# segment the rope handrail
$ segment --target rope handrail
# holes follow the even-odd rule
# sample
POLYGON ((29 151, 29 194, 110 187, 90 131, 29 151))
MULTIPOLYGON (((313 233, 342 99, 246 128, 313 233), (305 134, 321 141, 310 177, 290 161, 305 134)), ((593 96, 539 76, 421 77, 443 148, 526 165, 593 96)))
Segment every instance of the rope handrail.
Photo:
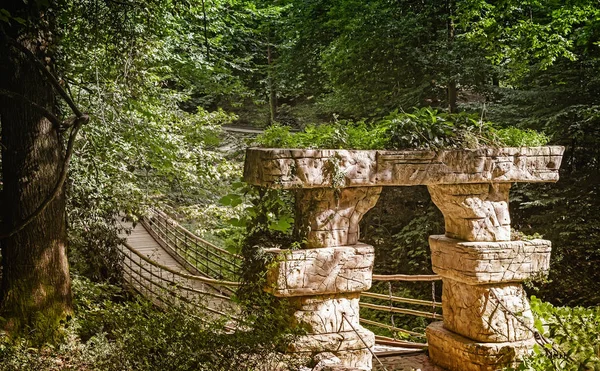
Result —
POLYGON ((237 287, 241 286, 241 283, 237 282, 217 280, 200 276, 183 273, 170 268, 152 260, 135 250, 131 245, 126 242, 122 242, 122 245, 126 247, 130 251, 148 263, 154 266, 179 276, 185 278, 202 282, 209 284, 215 284, 225 286, 237 287))
POLYGON ((360 303, 360 306, 366 308, 387 312, 402 314, 412 315, 417 316, 428 318, 438 319, 442 319, 441 315, 436 313, 421 311, 409 309, 393 307, 379 305, 368 303, 360 303))
POLYGON ((158 215, 166 220, 175 227, 180 230, 191 238, 196 240, 214 249, 227 255, 239 259, 243 259, 240 255, 232 253, 224 249, 219 247, 208 241, 196 235, 182 226, 176 221, 169 216, 169 215, 162 211, 157 209, 153 209, 152 212, 158 215))
POLYGON ((368 292, 361 292, 361 296, 390 301, 403 303, 410 304, 428 306, 437 307, 441 307, 443 303, 418 299, 406 298, 374 293, 368 292))
POLYGON ((388 325, 386 325, 382 323, 362 318, 361 317, 358 321, 365 324, 383 328, 393 331, 407 334, 413 336, 421 337, 425 337, 426 335, 425 334, 396 327, 388 325))
MULTIPOLYGON (((222 258, 221 256, 214 252, 209 250, 206 250, 207 253, 213 256, 222 260, 224 260, 229 264, 230 264, 234 267, 239 269, 241 267, 234 262, 228 261, 222 258)), ((185 245, 186 241, 185 240, 175 235, 173 235, 174 238, 180 242, 184 243, 185 245)), ((152 225, 150 225, 148 226, 152 228, 152 225)), ((167 242, 173 242, 171 241, 164 241, 167 242)), ((224 250, 219 250, 222 251, 226 251, 224 250)), ((153 224, 152 222, 149 223, 153 224)))
MULTIPOLYGON (((151 276, 156 278, 163 282, 165 282, 170 285, 172 285, 178 289, 184 290, 190 292, 192 292, 196 294, 205 295, 213 297, 230 301, 232 300, 230 297, 223 295, 206 291, 200 290, 196 288, 187 286, 179 282, 165 278, 143 265, 138 262, 133 260, 130 257, 129 260, 146 272, 151 276)), ((147 277, 143 278, 154 283, 154 280, 147 277)), ((138 273, 131 266, 127 265, 132 271, 138 273)), ((150 265, 155 267, 160 269, 158 266, 150 265)), ((174 273, 168 272, 172 274, 174 273)))
POLYGON ((149 216, 143 219, 142 223, 159 244, 164 244, 163 248, 177 260, 180 259, 182 264, 188 264, 193 274, 201 274, 214 279, 234 281, 238 281, 241 268, 241 257, 215 245, 203 239, 192 233, 164 212, 158 209, 154 208, 149 216))
MULTIPOLYGON (((209 307, 193 301, 188 298, 184 296, 179 295, 179 293, 173 290, 170 290, 161 285, 145 276, 140 274, 135 275, 135 276, 130 273, 129 275, 131 279, 135 280, 138 284, 146 290, 150 292, 154 295, 156 299, 164 304, 171 304, 166 302, 161 295, 152 289, 147 287, 142 283, 138 277, 150 283, 151 285, 156 286, 170 295, 182 301, 213 313, 233 319, 239 321, 239 319, 221 311, 209 307)), ((131 259, 129 260, 138 266, 143 267, 138 263, 131 259)), ((128 265, 128 266, 134 273, 135 271, 132 267, 128 265)), ((136 291, 141 292, 140 290, 136 289, 136 291)))
POLYGON ((417 282, 438 281, 442 279, 440 275, 411 275, 403 274, 387 275, 383 275, 373 274, 372 279, 374 281, 396 281, 417 282))
MULTIPOLYGON (((184 261, 191 263, 190 269, 197 266, 206 277, 177 271, 153 260, 137 251, 132 246, 125 242, 123 246, 144 261, 152 266, 182 278, 199 282, 227 287, 239 287, 242 283, 217 279, 218 278, 236 278, 240 266, 237 264, 242 257, 217 246, 189 231, 166 213, 154 208, 151 215, 145 219, 144 225, 153 234, 155 239, 159 238, 164 241, 163 249, 168 247, 184 261), (211 271, 216 274, 217 278, 208 278, 213 275, 211 271)), ((435 308, 442 307, 440 302, 400 297, 389 295, 367 292, 362 292, 361 297, 390 301, 390 306, 361 302, 360 307, 384 312, 410 315, 435 319, 442 319, 441 314, 435 313, 435 308), (392 302, 414 305, 431 306, 434 312, 423 311, 391 306, 392 302)), ((382 275, 373 274, 373 281, 391 282, 395 281, 414 282, 432 282, 441 280, 440 275, 410 275, 404 274, 382 275)), ((183 290, 193 293, 210 295, 223 299, 222 295, 204 292, 163 278, 162 273, 159 279, 174 287, 166 288, 152 281, 151 283, 176 296, 183 290)), ((411 335, 423 337, 422 333, 416 332, 395 327, 392 319, 392 326, 379 322, 361 319, 361 323, 411 335)), ((155 279, 141 274, 140 269, 140 278, 144 281, 155 279)), ((151 276, 159 278, 154 272, 150 272, 151 276)))
POLYGON ((427 348, 428 344, 424 343, 420 343, 410 342, 399 340, 384 336, 379 335, 375 335, 376 343, 383 345, 395 346, 399 346, 409 348, 413 348, 422 349, 427 348))
POLYGON ((195 241, 189 239, 178 231, 169 226, 165 227, 164 220, 154 219, 151 226, 149 220, 144 220, 142 224, 165 251, 181 264, 192 274, 208 277, 214 279, 232 281, 239 281, 238 277, 238 273, 240 269, 237 265, 230 263, 228 257, 221 256, 195 241))

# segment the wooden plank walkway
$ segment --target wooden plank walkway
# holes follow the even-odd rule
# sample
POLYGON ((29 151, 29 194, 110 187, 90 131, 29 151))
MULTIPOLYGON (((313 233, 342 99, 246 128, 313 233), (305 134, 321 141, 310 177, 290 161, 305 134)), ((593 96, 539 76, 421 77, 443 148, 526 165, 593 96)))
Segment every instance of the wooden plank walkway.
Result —
MULTIPOLYGON (((211 318, 217 318, 223 316, 234 316, 237 311, 232 302, 227 298, 228 294, 226 290, 195 280, 177 275, 147 262, 123 247, 124 257, 124 263, 123 272, 125 281, 134 289, 151 300, 159 306, 167 306, 189 304, 198 307, 198 313, 211 318)), ((139 253, 151 260, 176 272, 188 275, 196 275, 190 272, 181 264, 164 248, 155 240, 142 224, 138 224, 134 227, 131 222, 120 222, 121 226, 130 233, 123 232, 120 237, 125 238, 129 245, 139 253)))

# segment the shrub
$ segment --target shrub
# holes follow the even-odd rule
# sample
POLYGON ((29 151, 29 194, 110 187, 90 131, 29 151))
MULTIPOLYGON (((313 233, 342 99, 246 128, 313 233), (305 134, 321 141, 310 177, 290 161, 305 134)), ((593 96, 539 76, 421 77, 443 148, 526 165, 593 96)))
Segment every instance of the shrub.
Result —
POLYGON ((116 286, 94 283, 84 278, 74 277, 73 284, 75 299, 75 315, 65 327, 66 336, 59 345, 33 348, 25 338, 12 341, 3 337, 0 342, 0 371, 25 370, 104 370, 108 371, 135 370, 208 370, 212 371, 227 370, 270 370, 283 361, 294 366, 295 360, 280 352, 293 338, 274 326, 260 328, 260 324, 273 323, 267 315, 258 322, 250 318, 233 332, 227 331, 223 320, 203 318, 185 307, 175 307, 162 311, 145 299, 130 295, 116 286))
POLYGON ((479 117, 464 113, 450 114, 427 108, 421 108, 409 113, 394 111, 382 119, 370 123, 364 122, 338 121, 328 124, 307 126, 303 132, 291 133, 287 127, 273 125, 256 139, 256 144, 265 147, 351 149, 365 150, 372 149, 445 149, 513 146, 539 146, 547 144, 549 140, 543 133, 515 128, 498 129, 490 122, 482 121, 479 117))
POLYGON ((534 348, 534 354, 524 359, 524 361, 516 370, 600 370, 600 307, 591 308, 575 307, 555 307, 549 303, 543 302, 534 296, 531 300, 531 307, 535 317, 535 329, 546 338, 552 339, 550 343, 540 339, 534 348))

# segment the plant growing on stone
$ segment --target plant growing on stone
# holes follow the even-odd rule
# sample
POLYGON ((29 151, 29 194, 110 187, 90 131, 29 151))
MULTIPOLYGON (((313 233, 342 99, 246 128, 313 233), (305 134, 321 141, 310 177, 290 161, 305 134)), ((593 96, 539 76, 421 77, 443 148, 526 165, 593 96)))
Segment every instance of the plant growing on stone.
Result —
POLYGON ((448 113, 429 108, 420 108, 409 113, 396 110, 381 119, 369 122, 363 121, 337 121, 327 124, 307 126, 303 132, 291 133, 288 128, 275 125, 267 129, 256 140, 255 144, 262 147, 345 149, 367 150, 372 149, 451 149, 493 147, 543 146, 550 140, 545 134, 530 130, 524 130, 513 127, 499 128, 491 122, 482 120, 480 116, 463 113, 448 113))

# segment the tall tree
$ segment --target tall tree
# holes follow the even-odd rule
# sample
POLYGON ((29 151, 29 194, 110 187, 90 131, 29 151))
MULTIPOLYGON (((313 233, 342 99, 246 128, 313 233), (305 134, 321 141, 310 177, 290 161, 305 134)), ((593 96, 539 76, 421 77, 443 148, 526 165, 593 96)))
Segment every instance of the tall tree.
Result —
POLYGON ((55 114, 57 105, 51 74, 54 42, 54 11, 44 1, 28 2, 9 0, 2 3, 4 22, 0 22, 2 26, 0 68, 0 107, 3 187, 2 194, 2 275, 0 314, 3 319, 5 329, 14 334, 27 332, 39 341, 47 341, 53 338, 60 322, 71 313, 71 291, 66 250, 67 246, 64 183, 68 158, 63 147, 61 133, 64 128, 55 114))

